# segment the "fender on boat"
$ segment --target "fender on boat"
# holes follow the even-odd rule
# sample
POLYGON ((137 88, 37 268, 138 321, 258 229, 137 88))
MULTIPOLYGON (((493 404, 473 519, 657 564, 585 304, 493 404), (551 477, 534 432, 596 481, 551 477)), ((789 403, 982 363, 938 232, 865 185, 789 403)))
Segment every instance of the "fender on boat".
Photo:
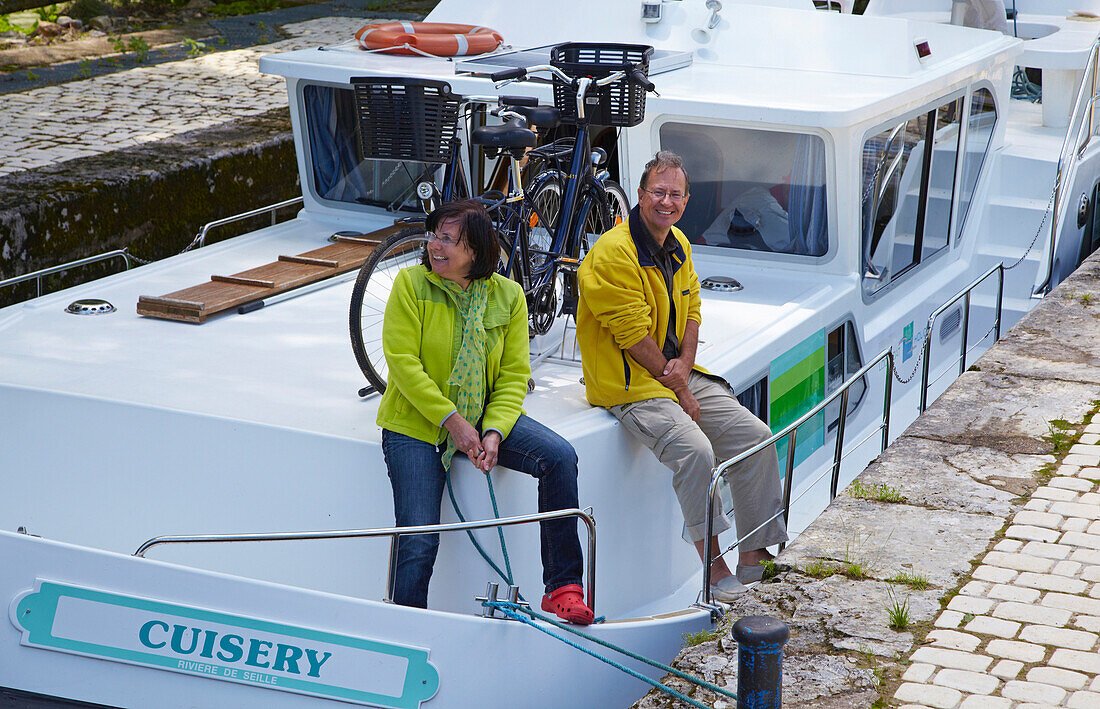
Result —
POLYGON ((461 24, 400 21, 365 25, 354 33, 360 47, 366 50, 390 50, 393 54, 416 55, 423 53, 438 56, 463 56, 480 54, 492 51, 503 43, 503 37, 497 32, 487 27, 461 24))

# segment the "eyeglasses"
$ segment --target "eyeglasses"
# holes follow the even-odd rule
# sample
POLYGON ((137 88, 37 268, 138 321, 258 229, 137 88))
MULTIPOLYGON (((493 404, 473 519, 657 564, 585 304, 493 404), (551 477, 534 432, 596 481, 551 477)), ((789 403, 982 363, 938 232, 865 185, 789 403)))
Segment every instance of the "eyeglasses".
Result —
POLYGON ((687 194, 679 192, 669 192, 660 189, 656 190, 651 190, 644 188, 640 188, 651 195, 658 201, 663 201, 666 197, 675 202, 680 202, 687 198, 687 194))
POLYGON ((443 236, 434 232, 426 231, 427 243, 433 243, 438 241, 445 247, 450 247, 459 243, 460 239, 452 238, 448 236, 443 236))

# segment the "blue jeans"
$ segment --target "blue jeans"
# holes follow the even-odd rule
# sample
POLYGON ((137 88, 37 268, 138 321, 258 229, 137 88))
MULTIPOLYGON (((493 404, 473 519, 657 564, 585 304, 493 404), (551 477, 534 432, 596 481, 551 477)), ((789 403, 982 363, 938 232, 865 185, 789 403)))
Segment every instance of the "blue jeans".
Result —
MULTIPOLYGON (((502 441, 498 455, 498 465, 529 474, 538 479, 538 511, 542 512, 578 507, 577 456, 571 444, 553 431, 525 415, 521 415, 507 438, 502 441)), ((434 445, 383 428, 382 447, 393 491, 396 526, 438 525, 446 475, 441 460, 442 450, 434 445)), ((544 584, 547 593, 565 585, 581 583, 583 563, 576 517, 541 522, 541 552, 544 584)), ((393 599, 396 604, 427 608, 428 586, 439 545, 439 534, 400 536, 393 599)))

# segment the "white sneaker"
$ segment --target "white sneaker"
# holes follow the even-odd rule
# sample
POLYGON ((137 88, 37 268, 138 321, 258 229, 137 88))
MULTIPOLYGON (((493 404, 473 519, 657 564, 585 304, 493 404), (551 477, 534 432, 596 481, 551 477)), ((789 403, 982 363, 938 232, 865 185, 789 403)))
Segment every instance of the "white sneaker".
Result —
POLYGON ((764 571, 764 567, 760 564, 752 565, 744 565, 738 564, 736 568, 736 577, 744 584, 748 584, 758 582, 762 580, 764 571))
POLYGON ((735 599, 746 591, 747 587, 738 580, 736 576, 731 575, 723 578, 716 583, 710 584, 709 589, 712 599, 724 602, 729 602, 735 599))

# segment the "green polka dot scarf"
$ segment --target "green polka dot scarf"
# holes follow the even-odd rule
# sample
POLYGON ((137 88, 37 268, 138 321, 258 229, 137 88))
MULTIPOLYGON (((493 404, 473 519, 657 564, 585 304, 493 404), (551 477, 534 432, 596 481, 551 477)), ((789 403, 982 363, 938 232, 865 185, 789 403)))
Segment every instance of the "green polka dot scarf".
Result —
MULTIPOLYGON (((460 346, 447 385, 457 387, 456 407, 459 414, 474 426, 479 421, 483 411, 486 395, 486 332, 484 326, 484 316, 488 300, 489 278, 477 279, 471 282, 465 292, 458 284, 446 279, 434 279, 454 299, 464 324, 460 346)), ((448 469, 457 450, 455 443, 448 433, 446 449, 442 457, 443 466, 448 469)))

